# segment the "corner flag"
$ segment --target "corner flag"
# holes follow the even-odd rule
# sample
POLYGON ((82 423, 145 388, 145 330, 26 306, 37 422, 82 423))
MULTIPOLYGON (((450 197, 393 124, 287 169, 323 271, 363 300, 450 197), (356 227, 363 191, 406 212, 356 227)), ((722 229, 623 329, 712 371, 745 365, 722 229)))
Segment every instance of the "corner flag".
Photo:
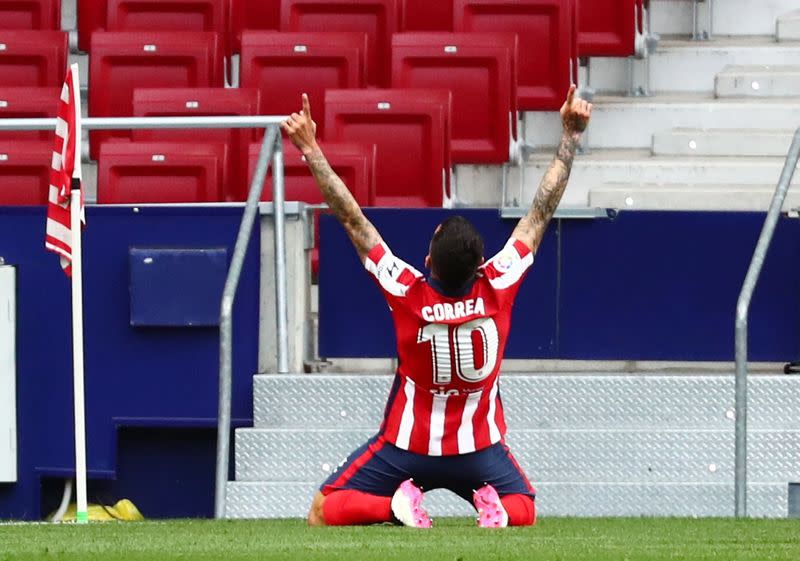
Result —
POLYGON ((73 372, 76 468, 75 472, 77 495, 76 519, 78 523, 88 523, 84 372, 82 262, 82 249, 81 228, 85 221, 83 193, 81 187, 81 109, 79 71, 78 64, 73 64, 68 70, 61 94, 58 108, 47 215, 45 248, 59 255, 63 270, 71 279, 72 309, 73 372))

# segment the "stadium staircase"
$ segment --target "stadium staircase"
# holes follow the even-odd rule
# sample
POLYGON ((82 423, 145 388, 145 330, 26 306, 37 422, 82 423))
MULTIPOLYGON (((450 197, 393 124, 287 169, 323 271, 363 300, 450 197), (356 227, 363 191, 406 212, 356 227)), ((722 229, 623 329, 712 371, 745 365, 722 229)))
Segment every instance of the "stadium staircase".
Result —
MULTIPOLYGON (((692 374, 680 375, 548 375, 508 375, 502 384, 502 394, 509 427, 508 442, 537 489, 539 510, 543 516, 729 516, 733 514, 734 426, 733 376, 692 374)), ((351 375, 324 375, 288 376, 262 375, 254 377, 254 428, 238 429, 235 440, 235 481, 229 483, 227 515, 231 518, 273 518, 304 517, 316 488, 346 456, 376 432, 391 383, 391 376, 351 375)), ((749 514, 758 517, 786 517, 800 506, 800 474, 800 377, 754 376, 750 382, 749 514)), ((471 516, 471 505, 444 490, 426 494, 426 503, 434 516, 471 516)))

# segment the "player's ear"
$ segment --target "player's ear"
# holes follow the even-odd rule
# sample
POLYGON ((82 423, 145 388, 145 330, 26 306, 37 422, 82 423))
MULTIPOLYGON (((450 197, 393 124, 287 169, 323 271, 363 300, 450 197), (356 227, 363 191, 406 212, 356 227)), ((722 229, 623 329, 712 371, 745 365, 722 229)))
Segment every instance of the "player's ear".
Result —
POLYGON ((424 262, 425 268, 431 270, 431 259, 430 255, 426 255, 424 262))

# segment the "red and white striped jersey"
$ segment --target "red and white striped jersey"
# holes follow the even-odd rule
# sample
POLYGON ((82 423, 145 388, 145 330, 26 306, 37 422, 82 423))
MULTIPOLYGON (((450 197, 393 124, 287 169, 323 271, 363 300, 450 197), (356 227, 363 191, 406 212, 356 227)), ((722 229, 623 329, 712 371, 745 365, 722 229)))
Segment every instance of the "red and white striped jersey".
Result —
POLYGON ((512 307, 520 285, 533 261, 533 254, 525 244, 512 238, 500 252, 481 267, 474 283, 459 297, 448 297, 439 292, 415 269, 394 255, 385 244, 378 245, 366 257, 365 266, 379 284, 392 312, 396 332, 399 366, 386 409, 381 431, 385 439, 402 449, 430 456, 466 454, 491 446, 504 438, 506 427, 499 391, 499 372, 510 327, 512 307))

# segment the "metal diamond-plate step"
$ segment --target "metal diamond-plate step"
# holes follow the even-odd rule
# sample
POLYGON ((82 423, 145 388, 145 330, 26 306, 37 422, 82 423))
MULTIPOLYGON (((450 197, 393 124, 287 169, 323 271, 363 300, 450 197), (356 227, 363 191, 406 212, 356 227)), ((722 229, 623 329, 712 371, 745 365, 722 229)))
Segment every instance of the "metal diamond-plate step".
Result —
MULTIPOLYGON (((502 383, 502 392, 509 429, 692 429, 724 430, 733 428, 734 385, 732 376, 648 376, 620 375, 586 376, 539 375, 535 376, 507 376, 502 383)), ((336 375, 291 376, 261 375, 254 378, 254 408, 255 426, 265 428, 340 429, 362 429, 374 431, 379 425, 392 381, 392 376, 336 375)), ((800 430, 800 377, 770 376, 753 376, 749 382, 749 425, 751 429, 800 430)))
MULTIPOLYGON (((733 480, 734 448, 733 431, 599 431, 509 431, 508 441, 514 453, 533 481, 629 483, 725 483, 733 480)), ((236 434, 236 481, 322 481, 356 448, 373 435, 373 431, 239 429, 236 434)), ((779 482, 800 481, 800 431, 767 432, 750 431, 748 460, 750 482, 779 482)))
MULTIPOLYGON (((733 484, 661 484, 653 485, 544 483, 537 490, 537 509, 541 516, 661 516, 714 517, 733 515, 733 484)), ((304 518, 317 487, 316 482, 275 483, 254 483, 231 482, 228 486, 227 518, 304 518)), ((780 518, 787 517, 788 486, 784 484, 750 484, 748 491, 748 508, 750 516, 780 518)), ((433 517, 474 515, 474 511, 468 503, 446 491, 439 490, 426 494, 425 504, 433 517)))

